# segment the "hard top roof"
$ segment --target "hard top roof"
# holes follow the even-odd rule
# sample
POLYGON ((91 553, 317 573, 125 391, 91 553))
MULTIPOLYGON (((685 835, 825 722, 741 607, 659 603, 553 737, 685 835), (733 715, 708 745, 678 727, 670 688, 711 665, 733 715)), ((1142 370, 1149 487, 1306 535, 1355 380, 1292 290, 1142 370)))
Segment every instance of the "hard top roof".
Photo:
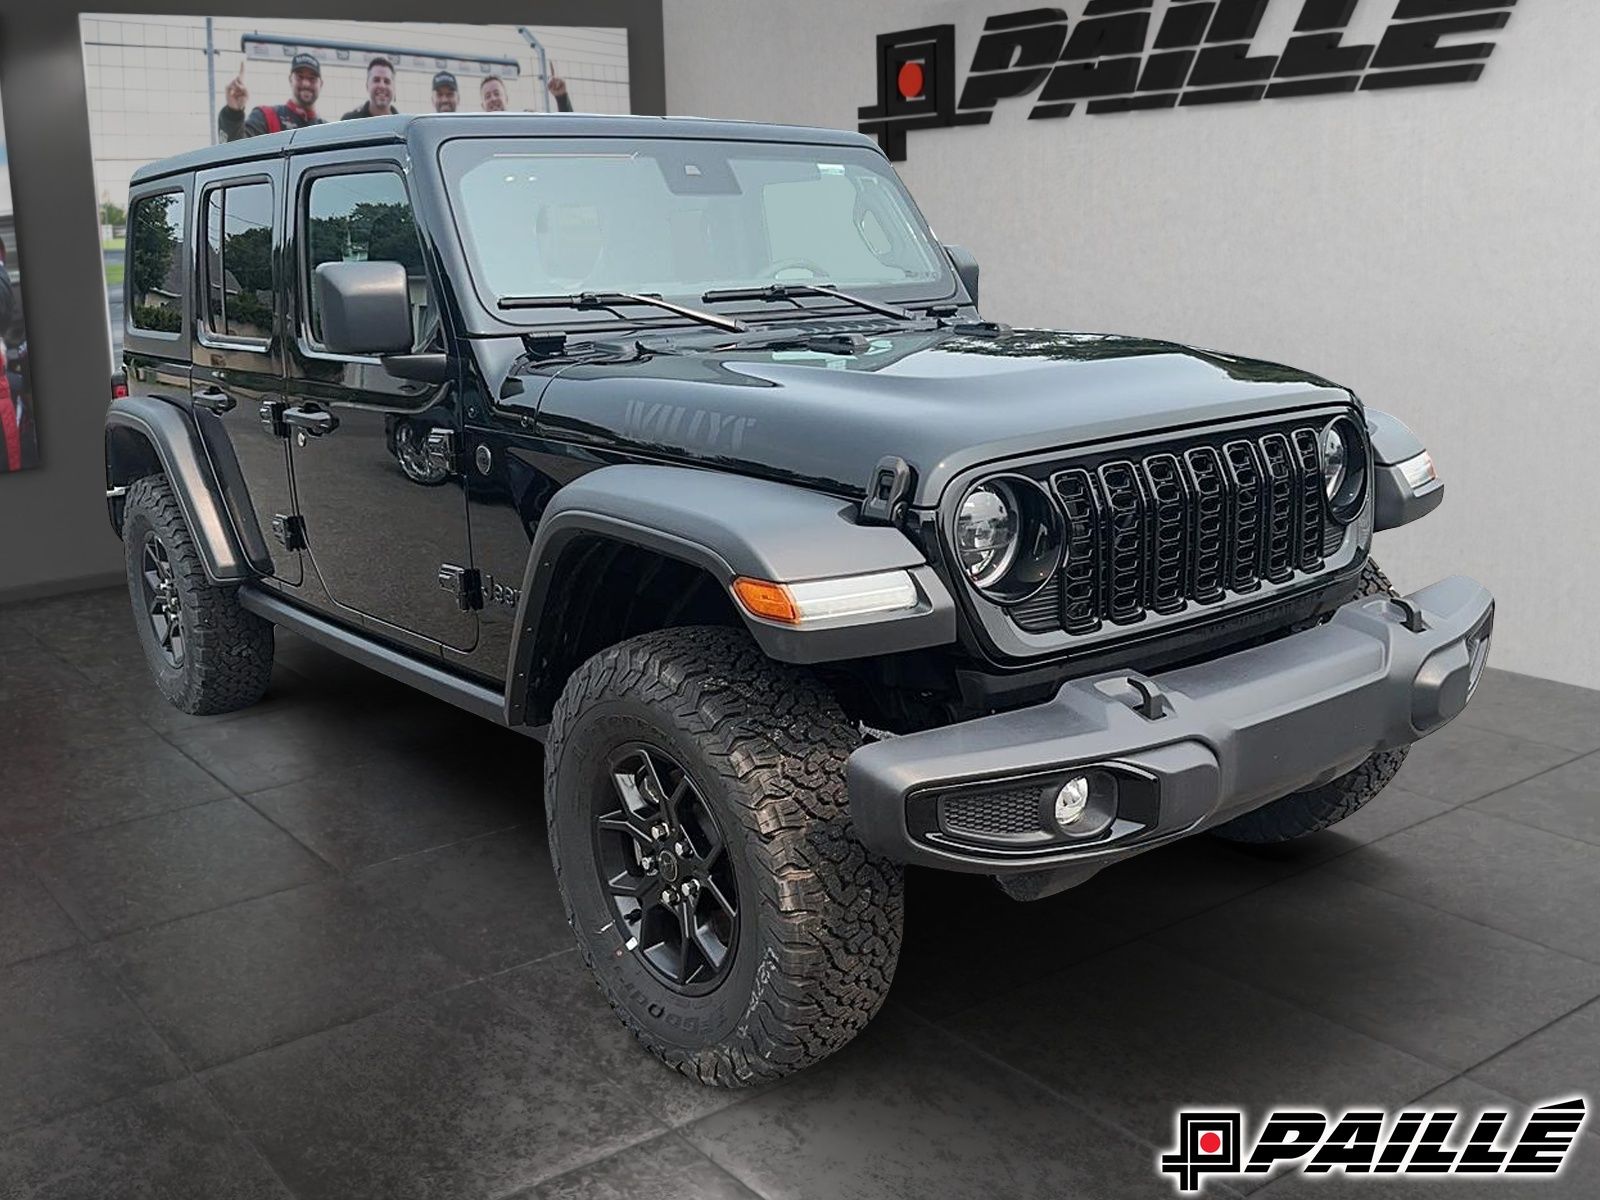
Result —
POLYGON ((424 137, 433 142, 448 136, 500 136, 658 138, 737 140, 876 147, 876 142, 861 133, 834 129, 697 118, 503 112, 499 113, 409 114, 332 122, 200 148, 140 167, 131 178, 134 185, 164 176, 297 152, 308 152, 385 143, 405 143, 424 137))

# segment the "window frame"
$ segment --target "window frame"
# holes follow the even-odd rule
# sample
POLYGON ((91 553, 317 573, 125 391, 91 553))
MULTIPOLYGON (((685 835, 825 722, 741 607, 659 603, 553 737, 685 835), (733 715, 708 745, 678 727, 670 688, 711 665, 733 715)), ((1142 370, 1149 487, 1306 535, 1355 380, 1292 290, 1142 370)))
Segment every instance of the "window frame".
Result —
POLYGON ((180 275, 187 275, 192 261, 192 253, 189 235, 192 227, 192 213, 189 209, 191 191, 186 180, 169 181, 164 180, 130 196, 128 211, 128 236, 125 241, 124 308, 124 346, 129 337, 175 343, 187 337, 188 321, 189 280, 181 277, 178 297, 179 329, 175 331, 158 330, 138 325, 135 321, 134 287, 132 267, 133 247, 133 231, 136 227, 135 218, 139 205, 162 196, 177 195, 186 206, 180 221, 180 244, 178 256, 180 275))
MULTIPOLYGON (((200 190, 195 212, 196 250, 195 289, 196 294, 195 337, 197 343, 208 348, 268 352, 281 331, 281 315, 275 302, 273 332, 265 339, 241 337, 219 333, 210 326, 209 297, 208 210, 211 195, 229 188, 263 183, 268 186, 271 199, 269 207, 273 219, 272 234, 273 294, 275 299, 280 293, 277 262, 277 226, 280 212, 278 195, 273 177, 262 172, 209 180, 200 190)), ((226 207, 224 203, 223 236, 226 237, 226 207)))
POLYGON ((424 280, 428 289, 430 303, 437 314, 438 292, 427 263, 427 246, 405 165, 395 158, 375 157, 308 167, 300 175, 296 190, 292 229, 295 245, 295 334, 299 353, 306 359, 345 363, 381 363, 381 356, 339 354, 328 350, 314 338, 312 330, 312 310, 311 251, 309 206, 312 190, 318 180, 336 176, 390 174, 399 179, 401 190, 412 216, 424 280))

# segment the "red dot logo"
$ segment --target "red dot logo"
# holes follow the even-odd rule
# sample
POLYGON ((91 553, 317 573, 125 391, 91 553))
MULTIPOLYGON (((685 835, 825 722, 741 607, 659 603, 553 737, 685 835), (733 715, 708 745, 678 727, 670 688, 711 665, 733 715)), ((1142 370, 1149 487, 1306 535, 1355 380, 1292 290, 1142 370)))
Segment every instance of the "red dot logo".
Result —
POLYGON ((1202 1153, 1210 1155, 1218 1153, 1222 1147, 1222 1139, 1216 1132, 1204 1132, 1199 1139, 1199 1147, 1202 1153))
POLYGON ((897 76, 897 87, 902 97, 909 100, 918 98, 922 95, 925 84, 924 70, 920 62, 908 61, 901 66, 897 76))

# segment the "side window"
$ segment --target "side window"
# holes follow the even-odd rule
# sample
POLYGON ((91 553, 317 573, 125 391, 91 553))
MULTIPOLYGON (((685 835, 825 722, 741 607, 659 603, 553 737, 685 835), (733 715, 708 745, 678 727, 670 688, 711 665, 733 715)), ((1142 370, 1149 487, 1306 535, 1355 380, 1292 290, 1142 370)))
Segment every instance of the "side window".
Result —
POLYGON ((274 309, 272 270, 272 187, 266 183, 252 183, 212 189, 205 196, 206 251, 204 268, 207 329, 222 337, 266 341, 272 336, 274 309))
POLYGON ((130 305, 127 316, 128 324, 135 329, 163 333, 178 333, 182 328, 185 197, 180 191, 141 197, 133 206, 129 237, 130 305))
POLYGON ((310 339, 321 345, 321 315, 314 280, 316 268, 323 263, 347 261, 395 261, 405 266, 410 282, 414 346, 421 350, 431 339, 437 319, 430 297, 415 220, 402 178, 391 170, 316 176, 309 186, 304 217, 303 239, 307 249, 307 273, 302 285, 308 300, 310 339))

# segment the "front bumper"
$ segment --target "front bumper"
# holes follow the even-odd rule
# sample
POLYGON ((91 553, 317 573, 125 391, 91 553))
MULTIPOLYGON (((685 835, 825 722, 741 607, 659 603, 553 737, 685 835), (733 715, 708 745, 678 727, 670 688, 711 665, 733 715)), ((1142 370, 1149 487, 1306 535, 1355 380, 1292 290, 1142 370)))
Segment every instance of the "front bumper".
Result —
POLYGON ((1124 671, 1070 681, 1048 703, 865 745, 851 755, 846 771, 856 833, 870 849, 897 861, 1007 877, 1074 868, 1083 876, 1113 861, 1206 828, 1295 791, 1319 785, 1355 767, 1373 752, 1408 745, 1453 719, 1466 706, 1486 656, 1495 605, 1489 591, 1469 578, 1451 577, 1399 601, 1369 596, 1341 607, 1327 623, 1252 649, 1151 677, 1124 671), (1086 836, 1053 823, 1054 800, 1064 782, 1087 771, 1103 815, 1086 836))

